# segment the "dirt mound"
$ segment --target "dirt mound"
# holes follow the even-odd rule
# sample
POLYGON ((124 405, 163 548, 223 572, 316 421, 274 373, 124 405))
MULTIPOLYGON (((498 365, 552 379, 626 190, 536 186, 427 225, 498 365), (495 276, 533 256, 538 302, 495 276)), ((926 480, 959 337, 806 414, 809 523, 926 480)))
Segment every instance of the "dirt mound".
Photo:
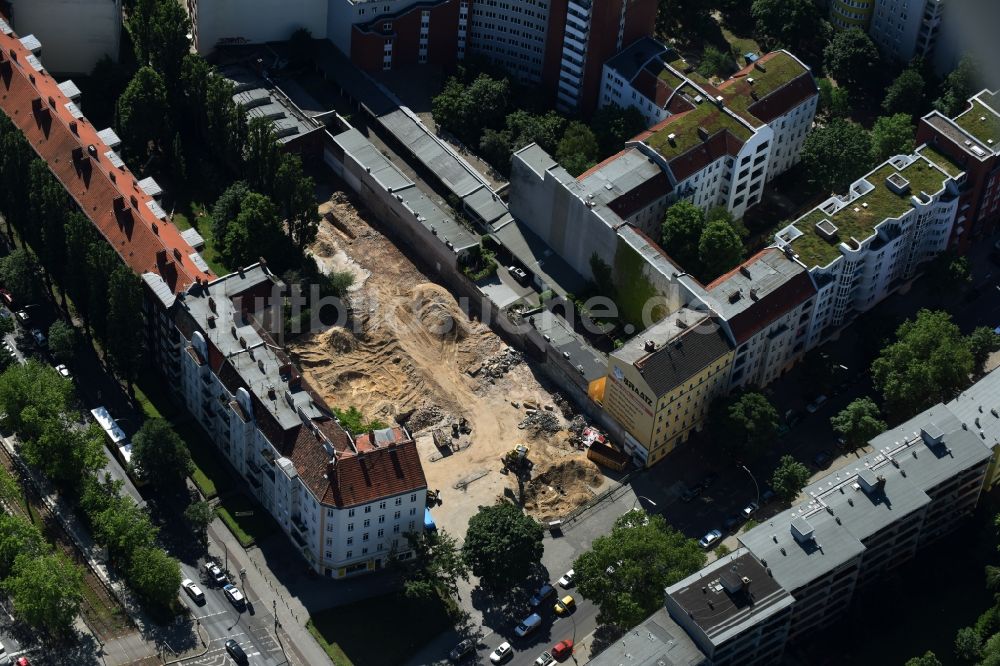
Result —
POLYGON ((589 460, 572 459, 554 464, 532 478, 525 488, 524 501, 525 510, 539 521, 543 522, 558 519, 591 499, 594 495, 594 491, 604 483, 604 478, 597 467, 589 460))
POLYGON ((334 352, 342 354, 350 353, 356 349, 358 345, 357 340, 351 332, 342 327, 333 327, 317 335, 316 342, 324 348, 330 349, 334 352))
POLYGON ((469 333, 465 315, 459 307, 453 296, 443 287, 429 283, 422 283, 411 289, 400 306, 401 316, 411 321, 419 322, 425 331, 437 337, 451 341, 460 341, 465 339, 469 333))

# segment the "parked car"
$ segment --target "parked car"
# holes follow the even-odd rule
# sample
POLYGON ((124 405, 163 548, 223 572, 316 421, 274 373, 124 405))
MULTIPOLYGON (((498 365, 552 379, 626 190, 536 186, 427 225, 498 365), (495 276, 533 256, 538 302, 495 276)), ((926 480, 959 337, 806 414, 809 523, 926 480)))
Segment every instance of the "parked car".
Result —
POLYGON ((513 649, 508 642, 503 642, 490 654, 490 663, 497 664, 503 663, 508 660, 513 656, 513 649))
POLYGON ((815 400, 807 405, 806 409, 810 414, 815 413, 827 400, 827 396, 823 395, 819 395, 815 400))
POLYGON ((10 291, 4 288, 0 288, 0 300, 2 300, 3 304, 10 308, 14 307, 15 300, 10 291))
POLYGON ((36 328, 31 330, 31 334, 34 340, 38 346, 42 347, 46 345, 47 339, 44 333, 40 330, 36 328))
POLYGON ((474 639, 469 638, 463 640, 450 651, 449 656, 450 661, 457 663, 474 653, 477 644, 474 639))
POLYGON ((576 574, 574 570, 570 568, 558 581, 559 585, 564 588, 568 588, 572 587, 575 581, 576 574))
POLYGON ((18 321, 24 325, 30 324, 31 318, 30 314, 27 310, 23 309, 22 310, 18 310, 15 314, 18 321))
POLYGON ((532 633, 540 627, 542 620, 541 616, 536 613, 532 613, 518 624, 515 629, 515 633, 520 639, 532 633))
POLYGON ((527 280, 527 276, 526 272, 522 269, 516 266, 508 266, 508 271, 517 281, 522 283, 527 280))
POLYGON ((697 485, 687 489, 682 493, 680 497, 681 501, 686 503, 690 502, 700 495, 703 489, 701 485, 697 485))
POLYGON ((551 653, 556 660, 561 661, 565 659, 571 655, 573 651, 573 641, 570 639, 565 639, 556 644, 552 649, 551 653))
POLYGON ((226 576, 218 565, 214 562, 209 561, 205 565, 205 570, 210 580, 211 580, 220 585, 228 583, 226 576))
POLYGON ((232 658, 237 664, 248 664, 248 658, 244 651, 236 640, 230 639, 226 641, 225 646, 226 650, 232 658))
POLYGON ((30 662, 29 661, 26 657, 19 657, 16 662, 16 666, 31 666, 30 662))
POLYGON ((54 367, 59 374, 63 377, 67 379, 72 379, 71 372, 65 364, 60 364, 54 367))
POLYGON ((745 519, 749 519, 758 509, 758 504, 754 501, 752 501, 742 509, 742 515, 745 519))
POLYGON ((698 542, 703 549, 709 549, 722 538, 722 534, 718 529, 713 529, 704 535, 698 542))
POLYGON ((551 666, 555 661, 551 654, 547 651, 545 651, 537 657, 534 663, 534 666, 551 666))
POLYGON ((830 465, 831 460, 831 456, 829 452, 824 450, 816 454, 813 459, 813 462, 817 468, 823 469, 830 465))
POLYGON ((529 603, 532 608, 536 608, 542 605, 548 599, 555 595, 556 590, 551 584, 546 583, 537 590, 534 595, 530 598, 529 603))
POLYGON ((196 603, 200 604, 205 603, 205 597, 204 593, 197 584, 190 579, 184 579, 181 584, 181 585, 184 590, 196 603))
POLYGON ((226 584, 223 588, 226 596, 234 606, 240 607, 245 605, 245 598, 241 591, 234 585, 230 584, 226 584))
POLYGON ((565 615, 570 613, 574 610, 576 605, 575 600, 571 595, 566 595, 555 604, 554 610, 557 615, 565 615))

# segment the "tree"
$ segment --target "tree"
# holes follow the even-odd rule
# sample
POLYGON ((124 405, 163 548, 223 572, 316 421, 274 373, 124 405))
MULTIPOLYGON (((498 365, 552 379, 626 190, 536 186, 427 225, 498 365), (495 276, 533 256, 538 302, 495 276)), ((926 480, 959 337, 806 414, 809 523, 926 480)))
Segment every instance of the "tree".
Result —
POLYGON ((465 87, 456 77, 451 77, 446 82, 441 92, 432 99, 432 114, 435 124, 439 127, 443 128, 463 141, 468 141, 471 132, 465 96, 465 87))
POLYGON ((133 450, 132 467, 141 477, 161 490, 183 487, 184 480, 193 470, 193 464, 186 445, 167 421, 157 418, 146 419, 133 439, 133 450))
POLYGON ((915 67, 910 67, 902 72, 887 89, 882 104, 882 109, 889 114, 905 113, 912 118, 920 115, 925 111, 924 100, 925 81, 920 72, 915 67))
POLYGON ((19 555, 15 562, 14 575, 3 581, 3 588, 12 598, 15 612, 21 619, 33 627, 54 634, 65 634, 71 630, 83 598, 83 578, 81 570, 64 555, 59 552, 41 556, 19 555))
POLYGON ((345 410, 334 408, 334 414, 341 425, 353 435, 357 436, 373 430, 383 429, 388 425, 376 419, 372 420, 368 420, 360 410, 354 406, 351 406, 345 410))
POLYGON ((724 206, 716 206, 705 212, 705 220, 706 224, 714 221, 722 221, 731 227, 740 239, 745 239, 749 237, 750 231, 742 221, 734 218, 729 210, 724 206))
POLYGON ((826 125, 815 129, 809 133, 803 145, 802 160, 811 180, 826 191, 845 189, 856 178, 868 171, 871 164, 871 139, 868 132, 858 124, 838 118, 826 125))
POLYGON ((751 9, 751 15, 755 23, 755 36, 769 49, 786 47, 801 51, 798 47, 821 33, 821 19, 815 3, 810 0, 754 0, 751 9))
POLYGON ((713 220, 705 225, 699 240, 698 251, 700 269, 700 275, 706 283, 738 265, 743 257, 743 246, 739 236, 730 224, 723 220, 713 220))
POLYGON ((132 555, 140 549, 153 547, 158 533, 144 510, 138 507, 130 496, 110 495, 111 487, 105 486, 94 492, 94 499, 90 502, 94 509, 88 513, 96 541, 107 548, 112 559, 127 563, 131 561, 132 555))
POLYGON ((212 208, 212 224, 211 231, 216 245, 220 247, 224 244, 230 223, 236 219, 240 212, 242 202, 252 191, 246 181, 235 181, 218 198, 212 208))
POLYGON ((301 251, 316 238, 320 218, 316 202, 314 178, 304 175, 300 157, 293 154, 283 154, 277 171, 274 175, 274 196, 287 220, 288 235, 297 248, 301 251))
POLYGON ((881 392, 891 412, 902 417, 908 416, 938 401, 950 399, 953 394, 967 385, 975 362, 968 342, 946 312, 921 309, 914 320, 907 320, 897 329, 895 342, 884 349, 872 365, 872 373, 875 387, 881 392))
POLYGON ((458 593, 458 579, 468 581, 469 570, 455 538, 443 530, 433 531, 410 532, 405 535, 410 549, 414 552, 414 557, 407 562, 404 589, 407 596, 413 598, 449 597, 458 593))
POLYGON ((245 266, 254 262, 261 253, 261 248, 269 248, 277 244, 281 234, 277 209, 268 197, 252 191, 245 196, 241 203, 239 215, 228 226, 221 252, 230 265, 245 266))
POLYGON ((126 157, 142 162, 148 157, 150 143, 159 148, 170 135, 165 117, 168 107, 167 91, 162 77, 151 67, 145 66, 138 70, 119 99, 117 106, 116 123, 126 157))
POLYGON ((484 129, 500 130, 510 109, 512 93, 510 83, 506 78, 496 79, 482 72, 467 86, 454 76, 448 79, 442 91, 432 99, 432 113, 435 123, 449 132, 468 145, 478 146, 484 129))
POLYGON ((958 630, 955 640, 955 653, 958 658, 967 662, 974 662, 979 659, 982 648, 982 640, 977 631, 972 627, 964 627, 958 630))
POLYGON ((28 249, 21 247, 15 249, 5 257, 0 260, 0 280, 18 301, 24 303, 36 302, 41 295, 38 282, 39 268, 33 256, 28 249))
POLYGON ((130 34, 135 51, 137 61, 142 65, 148 65, 150 60, 150 50, 153 37, 152 32, 158 6, 162 0, 129 0, 132 6, 128 13, 128 19, 125 24, 130 34))
POLYGON ((106 347, 111 364, 120 378, 126 381, 130 389, 137 373, 142 351, 142 336, 135 333, 142 330, 142 303, 141 278, 120 262, 110 276, 106 298, 108 302, 108 327, 106 337, 106 347))
POLYGON ((573 176, 578 176, 595 164, 599 156, 599 149, 596 137, 589 127, 575 120, 568 125, 557 147, 556 154, 557 161, 573 176))
POLYGON ((502 174, 509 174, 512 149, 509 131, 503 130, 499 131, 491 129, 485 129, 481 136, 479 144, 479 154, 498 172, 502 174))
POLYGON ((58 361, 65 363, 74 357, 77 344, 76 329, 62 320, 57 320, 49 327, 48 334, 48 348, 53 357, 58 361))
POLYGON ((110 279, 112 275, 121 265, 121 260, 113 249, 104 241, 92 243, 87 249, 87 268, 86 272, 88 289, 87 308, 89 315, 89 322, 96 338, 105 341, 110 327, 109 314, 110 307, 109 298, 110 279))
MULTIPOLYGON (((554 111, 550 111, 543 115, 532 114, 519 109, 507 115, 505 119, 506 132, 509 136, 509 145, 510 151, 516 151, 532 143, 536 143, 546 151, 552 153, 556 151, 560 139, 566 130, 567 122, 563 116, 554 111)), ((507 162, 511 161, 509 152, 503 159, 507 162)))
POLYGON ((295 65, 302 65, 308 63, 312 58, 314 49, 312 33, 306 28, 301 27, 293 31, 290 36, 287 44, 290 62, 295 65))
POLYGON ((191 24, 186 11, 179 2, 172 0, 158 0, 155 12, 150 25, 149 55, 151 64, 162 76, 167 89, 175 93, 181 90, 181 75, 183 59, 190 53, 191 45, 188 35, 191 31, 191 24))
POLYGON ((924 655, 917 657, 913 657, 906 661, 905 666, 942 666, 941 663, 933 652, 928 650, 924 655))
POLYGON ((22 365, 14 365, 6 369, 0 376, 0 412, 7 414, 6 423, 13 430, 30 439, 38 435, 41 431, 32 429, 36 423, 46 423, 59 420, 63 413, 67 412, 73 395, 73 384, 61 376, 51 367, 33 359, 22 365))
POLYGON ((130 585, 138 595, 153 603, 165 608, 169 608, 176 598, 182 577, 178 561, 167 554, 163 549, 155 547, 141 547, 133 552, 128 577, 130 585))
POLYGON ((600 537, 593 542, 591 549, 578 557, 572 566, 577 576, 576 584, 580 594, 596 603, 600 609, 598 623, 613 625, 623 629, 630 629, 662 606, 664 588, 686 577, 704 565, 706 557, 695 542, 670 526, 660 515, 647 516, 641 511, 632 511, 619 518, 610 534, 600 537), (638 513, 647 520, 636 520, 638 513), (609 567, 613 569, 613 575, 608 574, 609 567))
POLYGON ((717 399, 710 405, 709 416, 713 439, 724 449, 737 460, 742 462, 759 456, 776 435, 778 427, 778 413, 763 394, 753 391, 745 391, 717 399))
POLYGON ((135 71, 135 65, 131 62, 115 63, 108 55, 104 55, 95 65, 87 79, 87 85, 82 88, 82 108, 86 109, 86 115, 89 122, 93 125, 99 127, 113 126, 116 102, 129 83, 135 71))
POLYGON ((971 55, 965 55, 954 70, 948 75, 942 87, 943 94, 933 104, 935 109, 950 117, 956 116, 966 107, 968 98, 981 88, 979 81, 981 77, 978 64, 971 55))
POLYGON ((270 120, 260 117, 255 117, 249 121, 244 151, 244 176, 250 187, 257 191, 270 192, 272 179, 282 160, 282 154, 273 132, 270 120))
POLYGON ((34 225, 22 231, 25 240, 30 243, 37 254, 43 266, 46 284, 51 294, 52 288, 51 277, 64 282, 67 251, 64 228, 66 212, 72 207, 65 189, 55 178, 45 162, 37 158, 32 163, 29 178, 29 204, 34 225))
POLYGON ((215 516, 214 511, 208 502, 199 500, 191 503, 185 510, 184 515, 192 530, 198 537, 201 544, 207 545, 208 536, 207 532, 208 528, 215 516))
POLYGON ((692 272, 698 265, 700 240, 705 227, 704 213, 689 200, 681 200, 668 207, 661 230, 661 244, 665 251, 680 265, 691 268, 692 272))
POLYGON ((462 550, 462 557, 469 568, 486 586, 499 590, 516 582, 540 562, 543 551, 543 529, 532 517, 523 514, 519 508, 507 502, 500 502, 491 506, 482 507, 470 520, 462 550))
POLYGON ((726 78, 737 69, 733 58, 731 54, 722 51, 711 45, 707 45, 702 54, 701 61, 696 69, 698 73, 707 78, 713 76, 717 76, 721 78, 726 78))
POLYGON ((64 414, 54 418, 41 416, 32 408, 27 408, 22 414, 26 432, 37 433, 22 438, 22 454, 28 463, 41 469, 51 481, 73 488, 77 488, 84 478, 102 468, 107 463, 103 453, 105 433, 95 422, 83 427, 64 414))
POLYGON ((8 578, 13 572, 16 559, 19 555, 23 555, 34 558, 44 554, 47 548, 47 544, 38 526, 21 517, 7 514, 0 514, 0 580, 8 578))
POLYGON ((1000 349, 1000 335, 997 334, 994 329, 986 326, 980 326, 973 330, 971 334, 967 337, 969 347, 972 354, 974 371, 978 374, 982 373, 986 363, 990 354, 1000 349))
POLYGON ((808 482, 811 475, 808 467, 790 455, 783 455, 777 467, 773 472, 770 483, 776 494, 784 501, 792 503, 808 482))
POLYGON ((646 119, 638 109, 631 106, 624 108, 616 104, 609 104, 598 109, 591 117, 590 125, 598 141, 601 155, 610 155, 621 149, 626 141, 636 136, 646 129, 647 125, 646 119))
MULTIPOLYGON (((88 257, 91 246, 99 241, 94 225, 78 210, 72 210, 66 216, 64 223, 64 237, 67 248, 73 248, 72 252, 67 252, 66 263, 66 274, 76 276, 88 276, 88 257)), ((90 318, 90 306, 88 284, 88 280, 74 279, 65 281, 64 288, 71 298, 85 325, 89 328, 90 318)))
POLYGON ((900 113, 892 116, 882 117, 877 119, 871 132, 872 158, 874 162, 879 163, 895 155, 902 154, 906 155, 911 154, 914 148, 915 127, 910 116, 904 113, 900 113))
POLYGON ((863 397, 854 400, 830 420, 832 429, 843 437, 846 443, 850 448, 854 449, 864 445, 873 438, 886 430, 888 426, 881 418, 880 410, 875 402, 869 397, 863 397))
POLYGON ((823 53, 826 70, 841 85, 856 93, 861 93, 864 84, 870 84, 872 80, 871 73, 879 59, 879 54, 873 42, 865 32, 857 27, 837 32, 830 44, 826 46, 823 53))

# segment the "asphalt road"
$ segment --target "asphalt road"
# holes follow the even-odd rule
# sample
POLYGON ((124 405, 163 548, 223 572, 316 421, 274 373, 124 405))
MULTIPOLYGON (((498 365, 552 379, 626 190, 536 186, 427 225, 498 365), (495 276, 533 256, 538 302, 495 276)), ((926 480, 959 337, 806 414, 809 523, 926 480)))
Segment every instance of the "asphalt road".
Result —
MULTIPOLYGON (((232 663, 224 647, 226 640, 231 638, 237 641, 248 656, 249 664, 256 666, 278 666, 288 663, 274 633, 274 619, 270 608, 265 608, 250 594, 246 608, 237 609, 224 594, 221 586, 209 583, 193 566, 181 563, 182 575, 196 582, 205 594, 205 604, 198 605, 185 592, 181 593, 182 600, 191 610, 192 616, 200 626, 199 632, 208 650, 202 655, 185 659, 181 663, 188 665, 211 666, 222 666, 232 663)), ((198 566, 203 566, 203 561, 199 561, 198 566)), ((245 590, 236 583, 245 594, 245 590)))

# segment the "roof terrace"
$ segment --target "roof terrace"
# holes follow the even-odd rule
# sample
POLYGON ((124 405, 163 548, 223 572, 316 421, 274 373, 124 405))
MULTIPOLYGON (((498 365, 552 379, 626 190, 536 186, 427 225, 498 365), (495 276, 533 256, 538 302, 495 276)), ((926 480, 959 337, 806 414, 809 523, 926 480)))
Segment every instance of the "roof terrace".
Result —
MULTIPOLYGON (((1000 115, 975 98, 970 109, 953 119, 961 128, 980 141, 989 146, 996 152, 1000 147, 1000 115)), ((992 99, 992 94, 985 96, 992 99)))
MULTIPOLYGON (((713 135, 726 130, 740 141, 745 142, 751 138, 752 132, 749 128, 717 105, 714 100, 705 99, 692 110, 670 117, 646 139, 646 143, 668 160, 681 155, 701 144, 713 135), (698 131, 703 128, 708 136, 702 137, 698 131)), ((692 96, 700 94, 692 88, 686 87, 685 92, 692 93, 692 96)))
POLYGON ((923 155, 901 169, 887 162, 852 185, 849 196, 854 198, 836 211, 835 199, 829 200, 793 223, 801 234, 791 242, 791 247, 807 267, 827 265, 840 256, 839 243, 854 240, 861 242, 873 235, 877 225, 888 219, 899 218, 912 208, 911 197, 924 192, 930 195, 940 191, 949 177, 945 171, 928 162, 928 155, 923 155), (901 194, 893 191, 886 183, 886 178, 901 175, 908 183, 908 188, 901 194), (816 225, 824 220, 830 220, 838 231, 829 239, 825 238, 816 225))

